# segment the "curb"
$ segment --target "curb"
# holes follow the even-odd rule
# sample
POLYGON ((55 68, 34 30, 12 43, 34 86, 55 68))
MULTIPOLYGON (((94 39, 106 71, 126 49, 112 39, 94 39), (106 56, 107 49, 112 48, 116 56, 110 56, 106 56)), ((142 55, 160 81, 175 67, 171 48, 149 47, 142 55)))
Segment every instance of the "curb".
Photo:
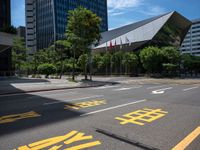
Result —
POLYGON ((12 92, 8 92, 0 93, 0 96, 7 95, 21 94, 32 93, 40 92, 51 91, 55 91, 69 89, 83 88, 98 87, 106 85, 107 84, 98 84, 100 85, 95 85, 81 86, 70 87, 60 88, 45 89, 37 90, 23 91, 12 92))

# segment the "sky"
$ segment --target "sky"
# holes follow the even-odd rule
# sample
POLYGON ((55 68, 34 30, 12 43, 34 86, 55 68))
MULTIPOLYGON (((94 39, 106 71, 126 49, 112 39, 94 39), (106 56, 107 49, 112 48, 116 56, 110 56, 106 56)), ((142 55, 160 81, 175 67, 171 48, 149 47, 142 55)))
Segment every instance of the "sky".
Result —
MULTIPOLYGON (((183 15, 184 16, 189 19, 195 19, 200 18, 200 0, 107 0, 108 6, 108 16, 109 30, 125 25, 145 19, 172 11, 176 11, 183 15)), ((11 7, 12 25, 17 26, 15 27, 21 26, 19 25, 25 26, 25 0, 11 0, 11 7)))

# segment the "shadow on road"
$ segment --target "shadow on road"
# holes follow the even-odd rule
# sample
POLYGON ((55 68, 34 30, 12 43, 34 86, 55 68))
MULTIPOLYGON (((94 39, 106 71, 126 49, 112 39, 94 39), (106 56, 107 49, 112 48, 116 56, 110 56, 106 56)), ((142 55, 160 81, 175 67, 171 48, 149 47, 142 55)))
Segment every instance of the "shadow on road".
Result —
MULTIPOLYGON (((61 103, 45 105, 45 103, 53 103, 58 101, 55 99, 47 98, 36 95, 28 94, 20 94, 22 95, 4 96, 0 96, 0 136, 12 133, 17 132, 31 128, 34 128, 40 126, 44 126, 48 124, 51 124, 62 121, 75 118, 80 116, 83 112, 77 111, 70 109, 64 109, 65 104, 66 105, 70 103, 61 103)), ((9 89, 15 91, 24 92, 12 86, 12 83, 20 83, 47 82, 43 80, 38 80, 32 81, 34 80, 22 79, 24 80, 19 80, 8 82, 4 82, 8 84, 1 84, 1 89, 5 87, 5 89, 9 89)))

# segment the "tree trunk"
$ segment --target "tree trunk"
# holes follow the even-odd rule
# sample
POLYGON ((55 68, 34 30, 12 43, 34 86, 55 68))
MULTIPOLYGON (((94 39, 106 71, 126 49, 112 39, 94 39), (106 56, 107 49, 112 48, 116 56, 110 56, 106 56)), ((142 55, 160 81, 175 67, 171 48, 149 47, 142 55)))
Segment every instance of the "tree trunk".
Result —
POLYGON ((75 78, 75 50, 73 50, 73 64, 72 75, 72 79, 74 82, 75 78))
POLYGON ((85 64, 84 72, 85 76, 85 80, 89 79, 87 77, 87 64, 85 64))
POLYGON ((62 78, 64 65, 63 60, 61 60, 61 69, 60 76, 60 80, 62 78))

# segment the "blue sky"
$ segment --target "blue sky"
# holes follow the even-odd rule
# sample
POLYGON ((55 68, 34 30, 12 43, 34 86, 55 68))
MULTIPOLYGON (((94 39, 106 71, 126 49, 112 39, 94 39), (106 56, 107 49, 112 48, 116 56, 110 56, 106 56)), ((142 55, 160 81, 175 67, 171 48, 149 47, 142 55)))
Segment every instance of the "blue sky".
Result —
MULTIPOLYGON (((193 19, 200 18, 200 1, 198 0, 108 0, 108 11, 109 29, 117 28, 118 27, 138 21, 168 12, 176 10, 177 11, 189 19, 193 19)), ((25 12, 24 0, 11 0, 12 18, 12 23, 14 26, 25 25, 25 12)))

